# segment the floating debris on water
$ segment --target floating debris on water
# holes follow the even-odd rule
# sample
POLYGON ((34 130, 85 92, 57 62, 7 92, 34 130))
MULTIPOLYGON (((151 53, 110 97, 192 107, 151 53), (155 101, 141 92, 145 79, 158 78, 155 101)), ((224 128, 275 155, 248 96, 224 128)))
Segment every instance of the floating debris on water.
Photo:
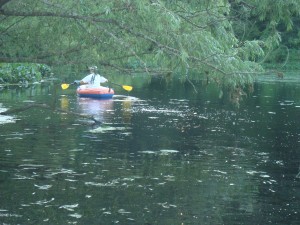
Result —
POLYGON ((106 127, 99 127, 95 129, 90 130, 89 132, 94 133, 104 133, 110 131, 118 131, 127 129, 124 127, 112 127, 108 126, 106 127))
POLYGON ((118 101, 144 101, 146 100, 142 100, 136 97, 123 95, 114 95, 113 98, 113 100, 117 102, 118 101))
POLYGON ((177 208, 177 206, 173 204, 170 204, 167 202, 163 203, 158 203, 158 205, 162 206, 164 208, 177 208))
POLYGON ((15 177, 11 178, 14 180, 33 180, 33 178, 31 177, 29 177, 21 175, 15 174, 15 177))
POLYGON ((139 151, 139 153, 148 154, 156 154, 156 152, 154 151, 147 150, 149 151, 145 150, 147 151, 139 151))
POLYGON ((84 150, 82 149, 73 149, 68 151, 72 152, 79 152, 84 150))
POLYGON ((212 170, 215 172, 223 174, 227 174, 228 173, 223 171, 217 170, 212 170))
POLYGON ((177 153, 179 152, 178 150, 168 149, 164 149, 157 151, 147 150, 143 151, 139 151, 139 153, 146 154, 156 154, 165 155, 177 153))
POLYGON ((167 154, 172 153, 170 154, 174 153, 178 153, 180 151, 177 150, 167 149, 163 149, 159 151, 164 154, 167 154))
POLYGON ((80 205, 78 204, 75 204, 71 205, 65 205, 58 207, 61 208, 65 209, 69 211, 74 211, 74 208, 76 208, 80 205))
POLYGON ((182 111, 175 110, 163 109, 147 108, 149 109, 145 108, 144 108, 140 111, 145 112, 153 112, 157 113, 170 114, 175 114, 182 113, 182 111))
POLYGON ((115 185, 119 182, 113 182, 103 183, 89 182, 85 182, 85 185, 90 186, 106 187, 110 187, 117 186, 115 185))
POLYGON ((124 209, 120 209, 119 208, 118 213, 123 214, 130 214, 132 212, 129 212, 124 209))
POLYGON ((34 164, 22 164, 18 166, 21 167, 31 167, 35 168, 40 167, 44 167, 44 165, 34 164))
POLYGON ((0 213, 0 217, 18 217, 16 218, 22 217, 22 215, 7 213, 0 213))
POLYGON ((65 179, 65 181, 72 182, 77 182, 79 180, 69 179, 65 179))
POLYGON ((44 199, 46 200, 40 200, 34 203, 32 203, 30 204, 37 205, 44 205, 49 203, 55 200, 56 199, 52 198, 49 200, 44 199))
POLYGON ((75 214, 69 214, 70 217, 78 218, 78 219, 82 217, 83 216, 77 213, 73 213, 75 214))
POLYGON ((261 174, 263 175, 260 175, 260 177, 265 178, 269 178, 270 176, 265 174, 261 174))
POLYGON ((51 185, 40 185, 42 186, 34 184, 34 186, 41 190, 47 190, 51 188, 53 186, 51 185))

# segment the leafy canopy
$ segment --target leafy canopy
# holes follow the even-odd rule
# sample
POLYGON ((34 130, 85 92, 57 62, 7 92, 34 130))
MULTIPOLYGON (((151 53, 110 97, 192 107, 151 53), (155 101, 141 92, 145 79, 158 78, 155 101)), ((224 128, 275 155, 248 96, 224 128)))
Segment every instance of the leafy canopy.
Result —
POLYGON ((104 66, 108 69, 128 72, 167 73, 176 71, 185 76, 196 70, 198 74, 204 73, 217 82, 223 81, 229 85, 235 85, 252 82, 252 74, 263 71, 260 63, 266 52, 280 44, 281 36, 277 29, 279 25, 284 25, 288 31, 293 28, 293 16, 298 16, 300 11, 300 3, 296 0, 200 0, 103 0, 99 1, 89 0, 0 0, 0 62, 26 62, 45 63, 51 65, 60 65, 70 64, 80 67, 93 64, 104 66))

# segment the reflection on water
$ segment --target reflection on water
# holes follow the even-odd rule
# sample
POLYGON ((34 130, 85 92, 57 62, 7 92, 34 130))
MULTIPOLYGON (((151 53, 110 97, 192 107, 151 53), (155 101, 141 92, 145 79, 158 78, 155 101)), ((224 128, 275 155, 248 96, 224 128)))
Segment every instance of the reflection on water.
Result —
MULTIPOLYGON (((299 167, 299 97, 272 84, 270 88, 281 93, 277 95, 270 94, 270 89, 265 86, 258 86, 255 95, 243 102, 238 110, 217 104, 215 100, 207 97, 202 100, 187 97, 183 95, 169 99, 152 98, 151 93, 136 92, 136 95, 149 95, 143 101, 126 96, 105 100, 78 98, 74 95, 59 96, 58 107, 62 109, 96 116, 102 120, 105 124, 95 128, 88 125, 77 126, 75 122, 78 118, 74 116, 42 109, 35 109, 18 114, 14 124, 0 124, 0 222, 4 224, 179 224, 249 225, 259 224, 298 224, 300 220, 299 167)), ((177 94, 181 86, 176 84, 172 94, 177 94)), ((43 95, 38 95, 37 99, 42 99, 43 95)))
MULTIPOLYGON (((0 115, 0 125, 2 124, 9 123, 13 123, 15 122, 15 118, 13 116, 5 115, 0 115)), ((0 113, 2 112, 6 112, 7 110, 7 108, 4 108, 2 105, 2 103, 0 103, 0 113)))
POLYGON ((102 99, 83 98, 78 98, 78 105, 80 112, 85 114, 94 115, 102 118, 106 116, 103 115, 106 114, 112 111, 113 111, 113 101, 112 99, 100 100, 102 99))
MULTIPOLYGON (((75 108, 75 112, 85 115, 92 116, 99 122, 103 122, 108 123, 110 119, 110 117, 112 117, 114 113, 114 104, 113 106, 114 101, 111 99, 101 99, 85 98, 81 98, 77 97, 75 102, 76 106, 75 108)), ((74 111, 74 109, 70 107, 71 103, 69 97, 65 95, 62 95, 60 99, 60 108, 65 111, 74 111)))
POLYGON ((60 99, 60 104, 62 105, 60 105, 62 110, 68 111, 69 109, 69 103, 70 105, 68 97, 66 95, 62 95, 60 99))
POLYGON ((124 123, 129 123, 131 122, 132 114, 132 99, 128 98, 125 98, 123 102, 122 101, 122 105, 123 119, 124 123))

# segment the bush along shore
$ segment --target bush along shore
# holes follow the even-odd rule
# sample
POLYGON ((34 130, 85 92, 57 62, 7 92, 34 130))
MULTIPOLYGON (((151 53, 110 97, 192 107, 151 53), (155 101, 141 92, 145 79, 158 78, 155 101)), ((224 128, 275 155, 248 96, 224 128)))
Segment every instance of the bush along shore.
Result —
POLYGON ((37 82, 51 75, 51 71, 50 67, 44 64, 32 64, 28 63, 24 64, 18 63, 0 63, 0 84, 19 84, 32 83, 37 82))

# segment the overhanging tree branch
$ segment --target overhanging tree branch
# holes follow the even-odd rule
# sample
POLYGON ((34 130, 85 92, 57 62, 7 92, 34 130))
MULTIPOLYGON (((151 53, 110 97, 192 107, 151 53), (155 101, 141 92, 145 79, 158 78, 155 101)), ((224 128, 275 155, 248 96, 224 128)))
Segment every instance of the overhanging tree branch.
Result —
POLYGON ((7 3, 12 0, 0 0, 0 9, 7 3))
MULTIPOLYGON (((117 21, 114 21, 114 23, 122 29, 125 30, 130 33, 137 37, 140 37, 156 45, 159 49, 163 49, 170 54, 175 55, 178 57, 181 57, 181 53, 180 50, 173 48, 167 45, 162 44, 158 41, 142 33, 133 31, 134 30, 130 28, 120 24, 121 23, 117 23, 117 21)), ((216 71, 220 72, 221 74, 226 75, 227 73, 221 69, 211 64, 204 60, 202 60, 199 58, 195 56, 189 56, 190 59, 193 60, 197 61, 211 68, 216 71)))
MULTIPOLYGON (((129 3, 125 1, 115 1, 110 5, 105 1, 94 4, 92 0, 86 0, 79 6, 76 1, 67 0, 62 2, 46 0, 39 0, 33 8, 28 4, 24 4, 25 7, 3 7, 0 11, 1 18, 7 18, 8 22, 3 25, 9 27, 9 22, 12 23, 20 18, 26 18, 26 20, 7 32, 11 37, 7 37, 8 42, 0 56, 11 56, 15 59, 39 61, 50 61, 64 64, 82 61, 83 62, 92 61, 103 64, 116 69, 127 69, 148 70, 155 68, 168 66, 174 68, 179 65, 182 69, 186 68, 197 69, 200 73, 211 69, 213 76, 231 75, 233 71, 255 71, 249 66, 244 66, 243 57, 239 57, 234 49, 237 42, 230 23, 232 18, 227 15, 229 8, 228 4, 217 5, 200 3, 195 7, 196 1, 188 1, 189 3, 172 4, 167 1, 162 4, 161 8, 153 6, 153 1, 143 0, 133 0, 129 3), (39 33, 37 36, 26 33, 25 29, 29 29, 31 21, 39 33), (27 48, 23 49, 21 44, 14 45, 21 42, 27 48), (230 58, 234 58, 234 63, 231 63, 230 58), (27 55, 32 57, 15 57, 27 55), (116 59, 111 63, 112 58, 116 59)), ((257 49, 253 49, 251 53, 257 49)))
POLYGON ((73 19, 90 21, 106 23, 113 23, 113 20, 109 19, 104 19, 95 17, 85 16, 79 15, 75 13, 67 14, 62 13, 46 12, 33 11, 31 12, 24 12, 8 10, 2 10, 4 9, 0 10, 0 15, 8 16, 25 17, 56 17, 68 19, 73 19))

